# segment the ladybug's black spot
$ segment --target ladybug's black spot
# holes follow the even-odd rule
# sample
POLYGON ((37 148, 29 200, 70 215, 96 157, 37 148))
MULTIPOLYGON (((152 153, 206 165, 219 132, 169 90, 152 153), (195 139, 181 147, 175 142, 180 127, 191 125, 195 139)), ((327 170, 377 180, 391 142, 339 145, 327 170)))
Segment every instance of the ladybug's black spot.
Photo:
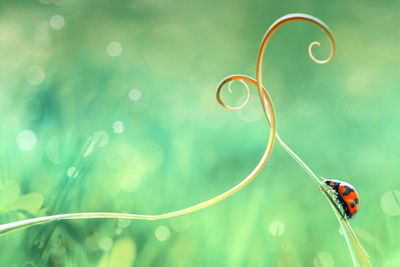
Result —
POLYGON ((359 204, 359 199, 357 197, 354 201, 355 204, 359 204))
POLYGON ((352 202, 351 204, 351 208, 354 208, 356 204, 354 203, 356 202, 352 202))
POLYGON ((345 188, 345 192, 342 194, 345 196, 349 195, 351 192, 355 192, 353 191, 355 190, 345 185, 344 188, 345 188))

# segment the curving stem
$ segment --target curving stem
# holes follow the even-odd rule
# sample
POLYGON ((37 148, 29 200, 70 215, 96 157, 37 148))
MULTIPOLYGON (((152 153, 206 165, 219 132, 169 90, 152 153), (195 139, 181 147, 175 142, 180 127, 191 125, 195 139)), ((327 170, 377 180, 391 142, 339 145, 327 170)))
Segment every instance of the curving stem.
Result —
MULTIPOLYGON (((249 82, 258 88, 259 95, 264 113, 270 126, 270 132, 267 146, 261 159, 251 173, 238 184, 225 192, 213 198, 187 208, 157 215, 144 215, 117 213, 99 212, 94 212, 63 214, 34 218, 0 225, 0 235, 16 230, 40 224, 56 221, 70 219, 99 219, 103 218, 122 219, 153 220, 158 220, 170 218, 186 214, 211 206, 241 190, 257 176, 263 168, 269 159, 273 149, 276 138, 280 144, 313 179, 322 190, 323 186, 319 179, 312 171, 283 141, 276 132, 276 120, 275 113, 272 101, 262 82, 262 62, 265 49, 270 38, 277 29, 289 22, 299 20, 308 21, 315 24, 324 30, 330 39, 332 46, 331 52, 328 58, 324 60, 319 60, 314 57, 312 53, 312 47, 315 45, 320 46, 319 42, 313 42, 309 45, 308 50, 309 55, 314 62, 321 64, 329 62, 333 57, 335 53, 335 44, 332 33, 328 26, 320 20, 312 16, 305 14, 296 13, 284 16, 275 21, 266 32, 260 46, 257 63, 257 80, 244 75, 233 75, 227 77, 219 83, 216 94, 217 100, 224 108, 231 110, 237 110, 243 108, 248 102, 250 95, 250 90, 245 82, 249 82), (237 107, 232 107, 224 104, 220 97, 220 92, 225 83, 234 81, 240 81, 245 85, 247 92, 247 97, 244 103, 237 107)), ((356 247, 356 251, 363 266, 363 251, 360 245, 362 251, 357 251, 357 243, 359 243, 347 220, 341 220, 339 216, 340 212, 336 204, 327 192, 323 191, 333 208, 345 235, 352 256, 353 262, 356 265, 354 254, 350 245, 350 240, 356 247)), ((230 92, 230 83, 228 89, 230 92)), ((369 263, 367 258, 366 262, 369 263)))

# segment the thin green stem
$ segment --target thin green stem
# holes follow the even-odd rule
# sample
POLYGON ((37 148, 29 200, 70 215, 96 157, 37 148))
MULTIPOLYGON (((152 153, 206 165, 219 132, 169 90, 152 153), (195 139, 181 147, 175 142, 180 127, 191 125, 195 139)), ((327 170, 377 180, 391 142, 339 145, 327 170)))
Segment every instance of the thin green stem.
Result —
POLYGON ((357 265, 354 249, 351 241, 348 235, 344 225, 345 223, 351 229, 339 208, 327 190, 321 190, 324 189, 321 182, 315 174, 304 161, 285 144, 281 138, 277 134, 277 139, 280 144, 284 149, 298 164, 318 185, 321 191, 326 197, 331 205, 335 214, 336 215, 341 228, 346 240, 346 243, 349 249, 354 266, 358 266, 357 265))

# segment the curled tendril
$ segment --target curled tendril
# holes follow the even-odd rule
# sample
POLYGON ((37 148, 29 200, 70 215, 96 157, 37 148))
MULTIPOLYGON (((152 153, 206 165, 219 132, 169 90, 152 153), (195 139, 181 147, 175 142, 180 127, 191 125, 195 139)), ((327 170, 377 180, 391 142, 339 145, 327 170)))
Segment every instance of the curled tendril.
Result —
MULTIPOLYGON (((239 81, 245 86, 247 95, 245 101, 240 105, 236 107, 232 107, 225 104, 221 99, 220 95, 220 91, 223 86, 226 83, 220 83, 220 84, 217 88, 217 100, 220 105, 229 110, 238 110, 246 106, 250 98, 250 90, 247 84, 241 79, 238 80, 239 81)), ((232 82, 235 81, 236 81, 236 79, 233 79, 229 81, 228 87, 228 91, 231 93, 232 93, 231 86, 232 82)))
POLYGON ((314 57, 312 53, 312 47, 315 45, 320 46, 320 43, 315 41, 311 43, 310 44, 308 48, 308 52, 311 59, 315 62, 319 64, 324 64, 330 61, 332 57, 331 56, 325 60, 319 60, 314 57))
MULTIPOLYGON (((190 213, 210 206, 232 195, 244 187, 249 183, 258 175, 269 159, 273 149, 276 138, 280 144, 313 179, 322 190, 323 186, 319 179, 312 171, 283 141, 279 136, 276 130, 276 122, 275 113, 272 101, 268 93, 263 86, 262 79, 262 63, 264 52, 270 38, 277 29, 288 22, 300 20, 307 21, 315 24, 324 30, 330 39, 332 47, 331 52, 328 58, 324 60, 319 60, 314 57, 312 53, 312 47, 315 45, 320 46, 320 42, 312 42, 308 48, 308 54, 313 61, 319 64, 324 64, 330 61, 333 57, 335 53, 335 44, 332 32, 326 24, 313 16, 297 13, 284 16, 275 21, 266 32, 261 43, 258 55, 257 64, 257 80, 247 76, 238 74, 229 76, 222 80, 217 87, 216 96, 218 103, 223 107, 229 110, 237 110, 242 108, 248 103, 250 95, 250 90, 246 83, 247 82, 258 88, 259 95, 263 110, 270 126, 270 132, 267 146, 263 155, 259 162, 252 172, 238 184, 227 191, 213 198, 193 206, 183 209, 167 213, 156 215, 144 215, 117 213, 95 212, 64 214, 34 218, 0 225, 0 235, 16 230, 53 221, 68 219, 110 218, 117 219, 127 219, 158 220, 170 218, 190 213), (246 87, 247 93, 247 97, 242 105, 235 107, 228 106, 221 100, 220 93, 223 86, 229 81, 228 90, 231 92, 230 86, 233 81, 239 81, 246 87)), ((329 201, 333 208, 345 235, 352 256, 353 262, 356 266, 356 261, 350 245, 352 243, 355 247, 357 256, 358 256, 362 265, 368 266, 369 262, 356 236, 347 221, 339 217, 340 211, 332 197, 326 191, 322 191, 329 201)))

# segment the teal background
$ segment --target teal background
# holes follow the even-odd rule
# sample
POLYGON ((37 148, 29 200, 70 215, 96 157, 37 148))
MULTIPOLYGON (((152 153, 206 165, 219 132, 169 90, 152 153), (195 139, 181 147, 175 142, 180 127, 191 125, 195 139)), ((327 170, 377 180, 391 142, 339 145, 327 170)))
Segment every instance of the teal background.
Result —
MULTIPOLYGON (((275 20, 288 13, 303 12, 319 18, 331 27, 337 43, 337 55, 326 65, 314 64, 307 55, 308 43, 319 40, 323 46, 314 50, 318 59, 329 55, 330 43, 323 31, 308 22, 293 22, 278 30, 271 40, 264 59, 263 79, 276 108, 278 131, 287 144, 320 176, 345 180, 356 187, 360 196, 360 211, 350 222, 375 266, 395 266, 400 264, 399 232, 400 220, 399 147, 399 77, 400 4, 397 0, 380 3, 373 1, 192 1, 154 0, 112 1, 42 0, 38 1, 1 1, 0 7, 0 223, 61 213, 99 211, 158 214, 188 207, 218 195, 240 182, 257 164, 266 146, 269 130, 254 87, 250 103, 242 110, 233 113, 220 107, 215 98, 215 89, 220 80, 229 75, 239 73, 254 77, 259 44, 264 33, 275 20), (123 50, 118 56, 110 56, 107 49, 110 42, 118 42, 123 50), (64 27, 59 27, 53 15, 62 15, 64 27), (124 132, 118 133, 113 123, 121 121, 124 132)), ((351 266, 351 259, 337 221, 329 205, 312 181, 277 144, 270 160, 258 177, 242 191, 214 206, 186 216, 164 221, 140 221, 96 220, 66 221, 42 225, 0 236, 1 266, 351 266)), ((233 95, 223 92, 223 99, 233 106, 243 100, 244 90, 238 82, 233 85, 233 95)))

